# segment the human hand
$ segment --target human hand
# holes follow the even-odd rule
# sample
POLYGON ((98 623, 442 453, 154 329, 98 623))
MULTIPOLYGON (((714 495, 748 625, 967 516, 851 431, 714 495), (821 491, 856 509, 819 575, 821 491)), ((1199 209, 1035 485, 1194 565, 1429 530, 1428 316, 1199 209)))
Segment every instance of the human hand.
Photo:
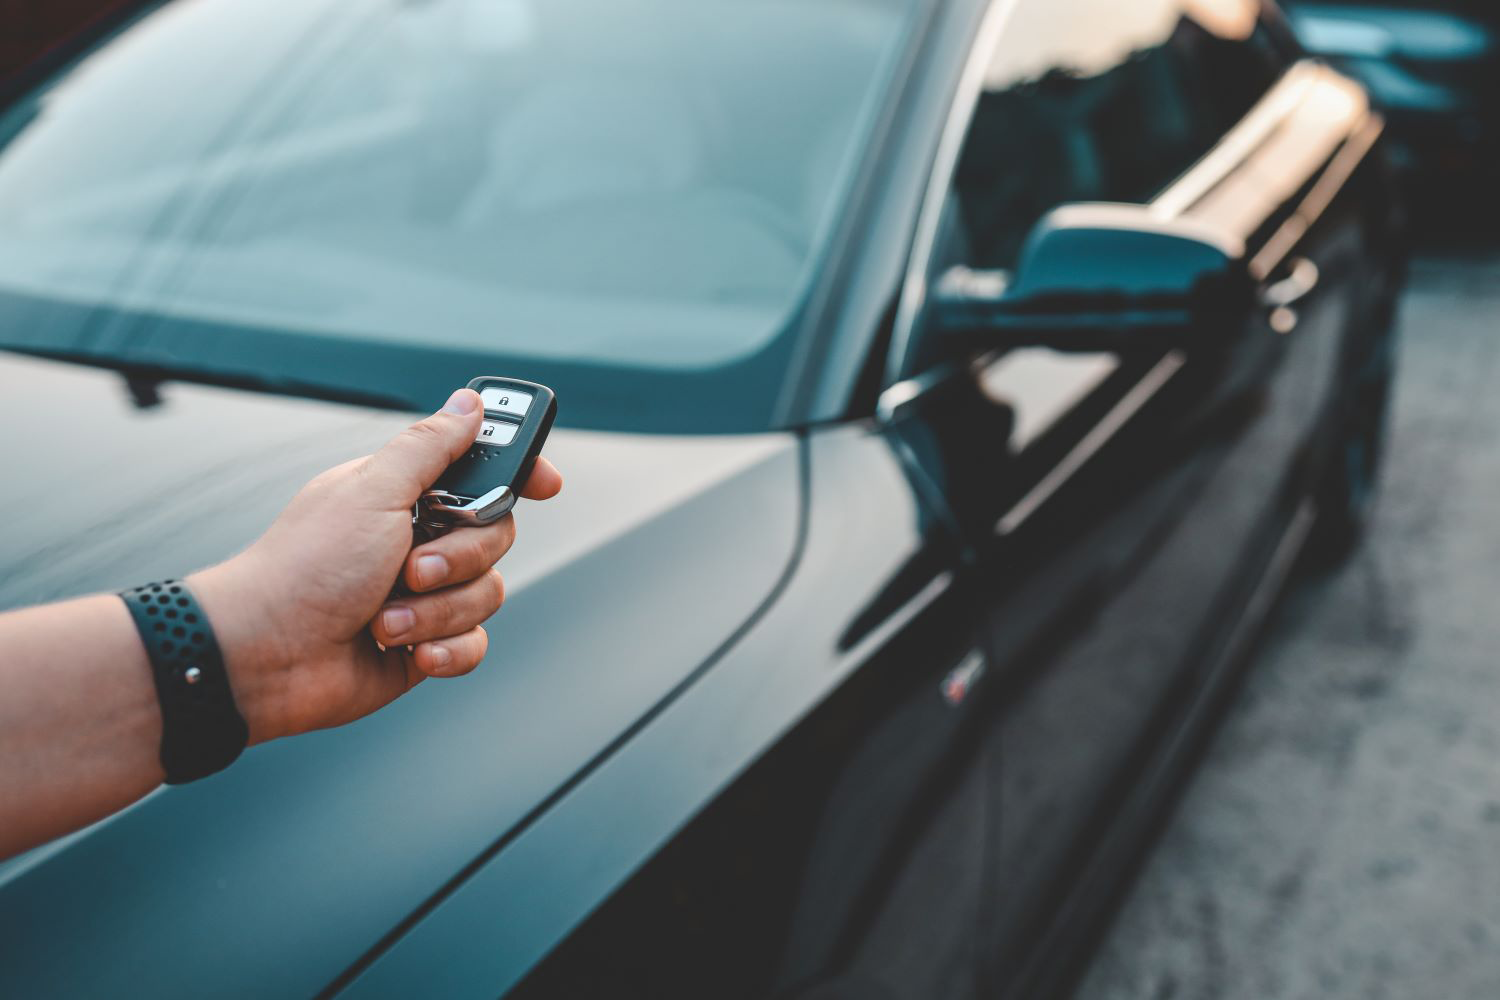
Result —
MULTIPOLYGON (((411 509, 419 497, 472 444, 483 416, 479 395, 465 388, 454 393, 442 410, 402 432, 378 452, 324 472, 302 489, 266 533, 244 553, 186 580, 209 616, 223 653, 236 701, 248 724, 251 743, 354 721, 388 704, 426 677, 452 677, 467 673, 480 663, 488 644, 482 625, 504 602, 503 579, 493 567, 515 540, 512 515, 484 527, 464 527, 412 548, 411 509), (412 595, 389 597, 399 573, 412 595)), ((561 490, 561 474, 545 459, 539 459, 520 496, 535 500, 550 499, 561 490)))

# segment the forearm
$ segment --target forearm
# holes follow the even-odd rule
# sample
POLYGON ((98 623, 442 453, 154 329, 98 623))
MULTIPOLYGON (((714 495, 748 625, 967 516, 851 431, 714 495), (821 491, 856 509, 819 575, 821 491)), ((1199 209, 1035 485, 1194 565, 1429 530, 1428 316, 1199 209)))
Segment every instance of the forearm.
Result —
POLYGON ((0 801, 0 859, 97 820, 141 798, 163 781, 160 759, 161 717, 147 656, 124 604, 115 596, 97 596, 0 615, 0 801))
MULTIPOLYGON (((0 859, 95 821, 138 800, 166 778, 160 760, 162 720, 152 669, 131 615, 117 596, 104 595, 0 614, 0 859)), ((286 703, 274 648, 238 581, 247 575, 226 564, 189 577, 187 583, 208 614, 224 659, 237 707, 249 726, 251 745, 292 731, 278 709, 286 703)))

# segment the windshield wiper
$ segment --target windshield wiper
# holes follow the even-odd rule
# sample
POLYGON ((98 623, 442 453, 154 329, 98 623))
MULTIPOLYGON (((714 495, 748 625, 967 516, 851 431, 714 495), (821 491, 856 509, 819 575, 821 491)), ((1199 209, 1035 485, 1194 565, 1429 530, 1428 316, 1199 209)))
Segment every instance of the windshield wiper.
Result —
POLYGON ((220 372, 151 363, 141 363, 88 353, 14 346, 1 348, 14 353, 115 371, 121 374, 132 404, 140 409, 149 409, 162 403, 160 388, 168 381, 217 386, 254 392, 313 399, 382 409, 412 411, 422 409, 421 404, 415 400, 386 393, 354 389, 299 379, 242 372, 220 372))
POLYGON ((126 388, 133 404, 138 409, 143 410, 155 408, 161 404, 162 398, 159 390, 162 383, 157 379, 127 372, 123 376, 126 388))

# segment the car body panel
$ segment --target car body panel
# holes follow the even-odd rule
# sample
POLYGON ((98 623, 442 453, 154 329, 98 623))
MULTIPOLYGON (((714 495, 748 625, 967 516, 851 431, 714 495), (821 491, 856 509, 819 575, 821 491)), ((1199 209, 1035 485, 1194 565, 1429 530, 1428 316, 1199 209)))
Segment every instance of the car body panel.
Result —
MULTIPOLYGON (((960 92, 974 38, 1005 29, 1014 1, 940 4, 914 44, 903 91, 881 124, 830 265, 812 286, 807 335, 777 409, 794 431, 697 439, 557 431, 547 450, 570 480, 562 499, 520 509, 521 539, 505 564, 512 597, 494 630, 489 662, 469 681, 433 686, 351 728, 259 748, 216 780, 162 793, 98 828, 0 870, 0 982, 23 993, 100 992, 126 980, 155 995, 198 995, 206 982, 277 994, 723 997, 1050 995, 1048 968, 1080 943, 1079 914, 1119 877, 1136 822, 1186 711, 1223 678, 1219 669, 1329 454, 1345 379, 1377 344, 1374 325, 1396 286, 1387 189, 1372 151, 1379 125, 1337 73, 1303 64, 1296 93, 1205 158, 1153 211, 1216 225, 1242 244, 1258 293, 1299 296, 1291 326, 1262 298, 1195 346, 1088 356, 1037 349, 970 357, 912 373, 893 334, 921 339, 923 279, 942 201, 972 106, 960 92), (186 955, 174 947, 173 924, 223 935, 186 955), (1304 257, 1318 270, 1313 288, 1287 290, 1304 257)), ((6 605, 139 582, 220 558, 249 541, 307 475, 394 432, 406 416, 174 384, 161 410, 124 407, 116 376, 39 361, 4 361, 18 412, 35 412, 57 397, 110 397, 96 434, 113 472, 111 534, 82 544, 96 496, 39 506, 33 483, 63 480, 69 456, 27 441, 6 494, 24 510, 25 557, 1 594, 6 605)))
POLYGON ((509 988, 709 800, 869 658, 900 625, 942 594, 952 578, 936 566, 910 598, 888 612, 879 631, 853 647, 841 648, 841 636, 862 611, 881 599, 883 586, 922 550, 921 515, 895 455, 879 436, 856 427, 813 434, 809 441, 808 540, 781 594, 711 670, 533 827, 378 957, 350 986, 352 996, 398 996, 422 987, 441 968, 440 990, 453 996, 490 996, 509 988))
MULTIPOLYGON (((424 686, 390 709, 351 727, 258 748, 217 780, 168 789, 82 835, 11 864, 0 887, 0 978, 15 995, 99 994, 128 977, 158 995, 190 995, 204 982, 240 982, 279 995, 315 992, 608 748, 716 652, 771 594, 793 556, 801 509, 797 440, 791 435, 667 438, 558 430, 546 450, 569 474, 565 495, 549 505, 520 505, 518 543, 505 562, 509 601, 494 625, 488 661, 468 680, 424 686), (174 929, 187 919, 217 930, 185 954, 174 929), (577 627, 578 608, 589 607, 587 628, 577 627), (113 940, 108 956, 88 944, 113 940)), ((7 536, 5 606, 124 586, 220 560, 256 537, 300 483, 322 468, 376 447, 411 417, 199 386, 172 385, 158 409, 133 409, 117 375, 30 359, 4 358, 0 376, 14 414, 49 413, 47 435, 11 437, 4 495, 19 514, 7 536), (95 487, 77 490, 79 447, 94 455, 95 487)))

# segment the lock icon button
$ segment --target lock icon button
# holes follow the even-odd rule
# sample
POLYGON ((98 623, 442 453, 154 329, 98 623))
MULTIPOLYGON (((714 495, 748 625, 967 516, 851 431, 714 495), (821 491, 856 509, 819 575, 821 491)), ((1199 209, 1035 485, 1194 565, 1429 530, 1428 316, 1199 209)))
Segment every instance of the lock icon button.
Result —
POLYGON ((535 397, 530 393, 516 389, 504 389, 497 387, 481 389, 482 404, 486 411, 519 419, 524 418, 535 397))

